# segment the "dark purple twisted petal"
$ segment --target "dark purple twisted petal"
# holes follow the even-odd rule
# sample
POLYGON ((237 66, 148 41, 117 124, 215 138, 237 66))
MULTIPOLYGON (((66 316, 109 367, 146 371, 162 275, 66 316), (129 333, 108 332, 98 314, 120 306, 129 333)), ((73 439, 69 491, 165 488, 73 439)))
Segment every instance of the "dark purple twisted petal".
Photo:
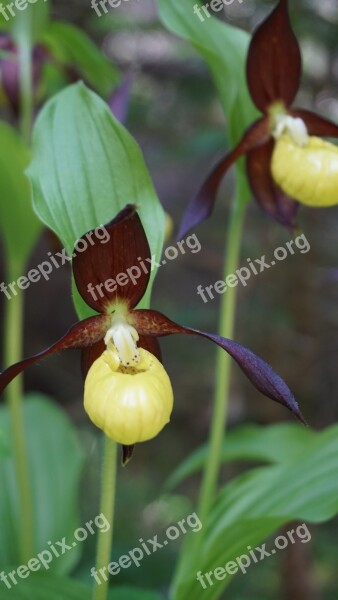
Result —
POLYGON ((253 124, 245 133, 238 145, 228 155, 221 159, 211 172, 196 195, 189 204, 183 217, 178 236, 179 239, 184 238, 189 231, 208 218, 212 213, 216 199, 217 192, 221 182, 226 173, 236 160, 254 148, 264 143, 268 140, 270 135, 269 128, 269 119, 264 117, 253 124))
POLYGON ((95 343, 104 337, 106 331, 109 326, 107 322, 107 317, 103 316, 95 316, 84 320, 72 326, 66 334, 59 340, 48 348, 33 356, 25 359, 9 367, 0 374, 0 394, 15 377, 29 366, 54 353, 69 349, 76 349, 83 348, 95 343))
POLYGON ((200 336, 210 340, 226 351, 237 363, 256 389, 266 396, 288 408, 302 423, 306 424, 295 398, 286 384, 274 371, 268 364, 248 349, 231 340, 222 337, 179 325, 170 320, 162 314, 156 311, 150 310, 137 310, 133 312, 135 318, 135 322, 138 332, 144 335, 165 336, 172 334, 186 334, 194 336, 200 336))

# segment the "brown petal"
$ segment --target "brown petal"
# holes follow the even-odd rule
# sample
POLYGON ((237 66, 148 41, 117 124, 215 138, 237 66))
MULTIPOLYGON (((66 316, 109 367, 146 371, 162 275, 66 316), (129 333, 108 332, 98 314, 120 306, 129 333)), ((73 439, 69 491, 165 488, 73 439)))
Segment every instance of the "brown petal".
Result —
POLYGON ((301 56, 298 42, 292 30, 288 13, 288 5, 287 0, 280 0, 278 5, 268 17, 258 28, 254 34, 249 49, 247 64, 247 79, 249 88, 253 101, 260 110, 265 113, 271 104, 277 101, 283 101, 286 107, 290 106, 296 95, 300 85, 301 73, 301 56))
POLYGON ((87 375, 89 370, 94 362, 99 358, 106 349, 106 345, 103 339, 88 347, 83 349, 81 355, 81 369, 84 380, 87 375))
POLYGON ((108 327, 107 318, 102 316, 94 316, 80 322, 71 327, 65 336, 48 348, 38 354, 23 360, 11 366, 0 374, 0 394, 4 390, 7 385, 20 373, 26 368, 51 354, 68 349, 74 349, 86 347, 94 343, 103 338, 108 327))
POLYGON ((187 233, 210 216, 213 210, 218 189, 223 178, 228 170, 238 158, 257 146, 266 142, 269 137, 269 122, 266 117, 255 122, 245 133, 242 139, 232 152, 222 159, 213 169, 202 186, 197 194, 189 204, 183 217, 178 236, 179 239, 184 238, 187 233))
POLYGON ((251 382, 255 387, 266 396, 288 408, 301 422, 306 424, 295 399, 285 382, 276 374, 270 366, 252 352, 244 347, 233 341, 216 335, 207 333, 194 329, 181 326, 173 322, 160 313, 150 310, 138 310, 134 312, 136 326, 139 333, 158 336, 164 336, 172 334, 186 334, 194 336, 200 336, 208 339, 224 349, 234 359, 251 382))
POLYGON ((297 228, 296 217, 299 204, 284 193, 279 186, 276 185, 272 177, 270 166, 274 144, 272 139, 268 143, 255 149, 248 153, 247 158, 247 169, 250 185, 254 196, 261 208, 272 218, 292 231, 297 228))
POLYGON ((338 125, 327 119, 310 111, 300 109, 290 110, 289 112, 291 116, 302 118, 308 128, 308 134, 321 137, 338 137, 338 125))
POLYGON ((123 446, 122 451, 122 464, 125 468, 132 458, 135 446, 133 445, 131 446, 123 446))
POLYGON ((151 256, 149 245, 140 219, 136 211, 136 206, 128 204, 105 228, 109 236, 109 241, 105 240, 102 228, 90 231, 80 239, 78 249, 86 245, 87 249, 82 252, 74 248, 73 269, 76 284, 82 297, 89 306, 98 312, 105 313, 109 312, 113 304, 120 300, 124 301, 132 308, 137 305, 145 293, 149 280, 151 269, 142 269, 140 265, 140 258, 146 266, 151 256), (134 279, 126 272, 133 268, 134 279), (99 230, 101 239, 96 235, 99 230))
POLYGON ((154 355, 161 363, 162 361, 162 355, 161 348, 159 343, 158 338, 145 335, 140 335, 140 340, 139 338, 138 346, 148 351, 154 355))

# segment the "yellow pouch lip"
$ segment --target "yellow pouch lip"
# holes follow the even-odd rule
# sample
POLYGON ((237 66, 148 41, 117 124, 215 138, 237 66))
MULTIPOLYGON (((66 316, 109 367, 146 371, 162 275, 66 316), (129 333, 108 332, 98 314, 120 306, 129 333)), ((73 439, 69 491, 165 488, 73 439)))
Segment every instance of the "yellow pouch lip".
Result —
POLYGON ((105 432, 108 437, 124 445, 132 445, 139 442, 147 441, 157 436, 163 428, 169 422, 173 406, 173 393, 169 377, 160 361, 148 351, 140 348, 141 359, 139 363, 130 367, 121 366, 116 350, 105 351, 93 364, 88 373, 85 384, 84 403, 85 410, 93 423, 105 432))
POLYGON ((329 207, 338 204, 338 147, 327 141, 315 136, 310 136, 307 145, 303 147, 296 145, 289 134, 283 134, 276 142, 271 163, 271 171, 274 180, 288 196, 306 205, 313 207, 329 207))

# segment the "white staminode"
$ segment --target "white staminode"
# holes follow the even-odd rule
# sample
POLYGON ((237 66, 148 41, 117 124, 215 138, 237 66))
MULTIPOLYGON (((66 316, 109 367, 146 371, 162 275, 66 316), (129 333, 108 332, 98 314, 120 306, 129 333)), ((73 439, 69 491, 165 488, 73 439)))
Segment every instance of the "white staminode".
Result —
POLYGON ((304 122, 301 118, 295 118, 288 115, 277 115, 275 118, 276 123, 275 128, 273 132, 273 136, 277 139, 286 132, 290 135, 296 145, 303 147, 307 145, 309 137, 308 132, 306 126, 304 122))
POLYGON ((109 343, 112 342, 116 348, 118 354, 122 365, 125 366, 129 366, 136 365, 140 360, 140 354, 136 343, 139 339, 139 336, 135 328, 127 323, 125 319, 121 318, 113 319, 113 324, 107 332, 104 340, 106 345, 109 347, 109 343))

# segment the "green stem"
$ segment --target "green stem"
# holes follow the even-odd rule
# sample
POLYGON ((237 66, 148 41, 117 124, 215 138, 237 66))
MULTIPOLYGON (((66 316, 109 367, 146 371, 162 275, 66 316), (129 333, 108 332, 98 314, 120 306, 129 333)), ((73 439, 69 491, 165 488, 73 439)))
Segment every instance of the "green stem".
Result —
MULTIPOLYGON (((231 376, 232 358, 223 350, 219 348, 217 352, 216 381, 213 415, 210 434, 208 455, 204 471, 199 500, 198 513, 202 523, 206 523, 216 494, 219 473, 221 465, 221 455, 227 421, 231 376)), ((228 231, 225 255, 224 275, 223 279, 237 270, 239 262, 243 227, 246 205, 238 196, 234 201, 228 231)), ((229 287, 222 297, 220 313, 219 335, 233 340, 235 321, 237 287, 229 287)))
MULTIPOLYGON (((26 563, 34 555, 34 530, 33 507, 30 485, 29 472, 25 439, 25 433, 22 400, 23 396, 23 381, 22 376, 18 376, 8 387, 6 391, 6 397, 10 411, 13 446, 13 454, 16 472, 20 510, 20 538, 21 562, 26 563)), ((5 364, 10 365, 19 361, 22 357, 23 317, 23 294, 19 291, 17 295, 6 301, 5 312, 5 364)), ((9 281, 16 279, 10 277, 9 281)))
MULTIPOLYGON (((101 505, 100 510, 104 515, 110 524, 109 531, 99 533, 97 551, 96 570, 98 574, 101 568, 107 567, 110 562, 112 548, 114 521, 116 484, 117 466, 117 444, 105 436, 101 490, 101 505)), ((107 600, 109 585, 109 579, 100 584, 96 582, 93 592, 93 600, 107 600)))

